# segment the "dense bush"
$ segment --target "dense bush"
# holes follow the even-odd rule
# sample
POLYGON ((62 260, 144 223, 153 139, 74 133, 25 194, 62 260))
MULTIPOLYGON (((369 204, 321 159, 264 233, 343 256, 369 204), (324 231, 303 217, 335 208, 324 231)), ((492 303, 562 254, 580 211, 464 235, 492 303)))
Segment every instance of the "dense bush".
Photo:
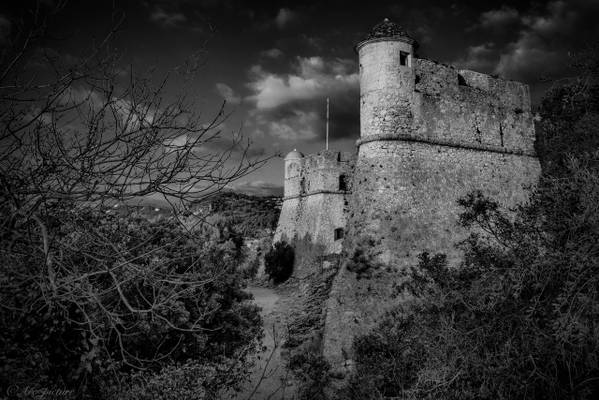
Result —
POLYGON ((381 263, 376 260, 378 254, 375 249, 376 241, 370 237, 361 237, 356 242, 356 244, 347 261, 346 268, 350 271, 356 273, 358 279, 371 277, 374 271, 381 267, 381 263))
POLYGON ((329 377, 330 365, 323 356, 312 352, 303 352, 292 355, 287 366, 301 382, 300 388, 297 397, 300 400, 325 400, 324 390, 329 381, 329 377))
MULTIPOLYGON (((245 237, 253 237, 255 238, 263 236, 265 231, 273 231, 276 227, 278 221, 280 210, 280 198, 274 197, 265 197, 248 195, 234 192, 222 192, 214 196, 197 205, 197 209, 208 208, 210 211, 210 215, 226 221, 228 225, 245 237)), ((205 216, 201 215, 202 220, 205 216)))
POLYGON ((273 248, 265 255, 265 271, 275 283, 280 283, 285 281, 292 275, 295 256, 294 249, 290 245, 283 241, 281 241, 274 244, 273 248))
POLYGON ((114 216, 67 204, 45 210, 44 220, 52 245, 48 257, 31 244, 44 245, 36 225, 30 226, 31 238, 13 238, 10 249, 3 252, 4 263, 0 275, 3 286, 0 313, 0 384, 5 387, 10 384, 48 388, 56 387, 77 390, 78 397, 115 398, 125 388, 139 387, 144 381, 156 391, 162 382, 173 384, 190 368, 207 372, 205 379, 194 381, 200 385, 196 390, 214 393, 220 384, 229 385, 240 379, 239 370, 234 368, 241 355, 253 348, 261 330, 258 309, 244 301, 250 297, 243 290, 243 281, 237 270, 238 246, 231 240, 200 235, 183 229, 173 220, 150 222, 144 219, 114 216), (136 372, 144 370, 144 380, 130 381, 136 372), (187 369, 173 370, 175 364, 188 365, 187 369))

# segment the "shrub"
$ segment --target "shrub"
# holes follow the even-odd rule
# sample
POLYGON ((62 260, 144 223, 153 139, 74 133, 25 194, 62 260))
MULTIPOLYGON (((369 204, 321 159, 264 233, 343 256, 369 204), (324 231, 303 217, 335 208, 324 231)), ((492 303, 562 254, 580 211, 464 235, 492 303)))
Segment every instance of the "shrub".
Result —
POLYGON ((329 381, 329 377, 330 365, 323 356, 312 352, 305 352, 298 354, 294 354, 289 361, 288 367, 302 383, 298 395, 298 400, 316 400, 325 399, 324 390, 329 381))
POLYGON ((201 360, 200 368, 216 368, 233 360, 240 360, 239 353, 254 345, 260 334, 261 321, 257 307, 245 302, 250 297, 243 289, 244 282, 237 270, 236 250, 228 238, 213 238, 185 230, 173 220, 151 222, 144 219, 114 216, 83 208, 70 209, 67 205, 47 210, 47 225, 52 224, 54 242, 59 250, 51 253, 53 263, 45 262, 44 254, 33 250, 30 241, 14 240, 13 249, 0 272, 0 280, 5 283, 0 299, 4 306, 0 310, 0 387, 15 384, 47 388, 58 387, 77 391, 83 397, 102 398, 102 393, 123 385, 135 371, 144 370, 151 374, 183 375, 170 367, 193 360, 201 360), (54 268, 50 280, 40 273, 44 269, 54 268))
POLYGON ((348 270, 357 274, 357 279, 366 278, 370 278, 374 270, 381 266, 376 260, 377 254, 375 250, 376 243, 374 239, 369 237, 361 237, 358 241, 353 251, 347 261, 347 268, 348 270))
POLYGON ((275 283, 280 283, 285 281, 292 275, 295 256, 294 249, 290 245, 283 241, 274 244, 273 248, 265 255, 265 271, 275 283))

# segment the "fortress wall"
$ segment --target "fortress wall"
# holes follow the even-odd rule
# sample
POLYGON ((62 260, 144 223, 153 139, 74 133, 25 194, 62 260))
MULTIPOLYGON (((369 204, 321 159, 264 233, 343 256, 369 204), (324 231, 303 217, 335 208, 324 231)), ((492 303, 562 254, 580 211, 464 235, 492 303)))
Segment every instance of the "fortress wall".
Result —
POLYGON ((324 245, 327 253, 340 253, 342 248, 342 240, 334 240, 334 230, 337 228, 345 228, 346 224, 346 216, 343 209, 345 198, 345 194, 318 193, 303 197, 300 212, 301 217, 298 219, 296 229, 297 238, 301 239, 309 235, 313 243, 324 245))
POLYGON ((347 193, 339 188, 339 178, 342 174, 349 177, 352 172, 354 158, 342 153, 330 151, 323 151, 317 154, 307 156, 304 161, 304 167, 302 171, 302 177, 305 181, 305 192, 296 228, 297 237, 302 238, 309 233, 313 242, 326 246, 326 251, 332 253, 340 253, 342 245, 342 240, 334 240, 334 229, 346 227, 346 215, 344 211, 347 193))
POLYGON ((324 343, 324 354, 337 369, 343 365, 343 354, 351 354, 351 344, 354 337, 367 332, 386 309, 395 303, 394 285, 398 283, 403 269, 417 264, 417 255, 423 251, 447 253, 451 263, 457 261, 460 255, 454 244, 464 239, 467 233, 457 225, 460 209, 455 201, 473 190, 479 189, 496 200, 505 207, 510 207, 526 200, 530 188, 536 184, 540 171, 539 161, 533 157, 426 144, 418 142, 382 141, 361 144, 354 180, 355 189, 352 194, 347 236, 343 247, 350 257, 356 245, 363 243, 365 235, 376 239, 375 253, 386 266, 376 268, 372 277, 358 279, 355 273, 342 268, 335 279, 328 304, 324 343))
POLYGON ((334 240, 334 229, 346 227, 347 196, 351 188, 351 178, 355 157, 350 153, 343 153, 331 151, 322 152, 304 157, 297 175, 293 175, 285 181, 286 188, 285 193, 292 194, 284 199, 275 235, 274 242, 282 239, 284 234, 289 242, 309 235, 314 243, 326 245, 326 251, 330 253, 340 253, 342 245, 342 240, 334 240), (339 175, 346 175, 347 191, 340 190, 339 175))
POLYGON ((413 102, 414 123, 411 132, 407 135, 419 139, 449 142, 455 144, 477 148, 488 148, 496 150, 533 155, 535 135, 530 105, 528 86, 518 82, 501 80, 478 72, 463 70, 459 71, 451 67, 425 60, 417 59, 415 63, 415 76, 416 81, 413 102))
POLYGON ((296 225, 301 216, 299 212, 301 208, 300 205, 301 197, 294 197, 296 198, 285 199, 282 205, 276 230, 273 239, 273 243, 275 243, 283 240, 289 243, 295 238, 296 230, 296 225))
MULTIPOLYGON (((478 188, 504 206, 510 207, 526 200, 531 187, 536 184, 540 171, 540 165, 535 157, 524 156, 466 149, 415 142, 388 141, 366 143, 361 146, 359 159, 357 163, 355 181, 358 189, 353 192, 350 219, 352 232, 376 235, 381 241, 383 247, 398 249, 394 252, 400 257, 411 256, 422 251, 448 251, 460 237, 456 232, 459 209, 456 202, 458 198, 478 188)), ((391 261, 389 255, 383 258, 391 261)))
POLYGON ((339 191, 339 178, 342 174, 347 177, 351 174, 355 158, 349 157, 347 153, 343 153, 326 151, 317 154, 306 156, 304 163, 303 176, 305 183, 305 193, 307 194, 319 191, 339 191))

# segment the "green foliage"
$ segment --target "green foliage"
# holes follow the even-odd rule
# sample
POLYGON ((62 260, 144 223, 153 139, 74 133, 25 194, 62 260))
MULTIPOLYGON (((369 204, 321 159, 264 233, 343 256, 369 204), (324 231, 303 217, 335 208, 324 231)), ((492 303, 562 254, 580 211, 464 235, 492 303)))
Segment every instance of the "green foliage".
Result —
POLYGON ((194 207, 200 211, 200 217, 203 218, 207 215, 209 215, 223 221, 238 233, 245 237, 258 237, 262 236, 264 230, 274 230, 278 221, 280 211, 281 201, 280 197, 261 197, 232 192, 223 192, 198 204, 194 207))
POLYGON ((236 379, 244 374, 241 368, 248 368, 245 364, 229 359, 223 359, 210 362, 205 360, 200 361, 194 360, 179 364, 168 365, 159 372, 137 372, 132 375, 126 387, 122 390, 114 392, 107 392, 105 397, 121 400, 172 400, 189 399, 216 400, 221 398, 223 388, 233 387, 237 384, 236 379))
POLYGON ((553 176, 561 175, 567 163, 568 157, 573 156, 577 157, 590 150, 599 148, 599 135, 597 135, 597 128, 599 121, 599 50, 596 46, 578 57, 573 66, 579 72, 579 76, 570 80, 564 84, 553 87, 544 97, 540 110, 541 121, 536 125, 538 136, 537 145, 544 172, 553 176))
POLYGON ((372 272, 381 265, 375 259, 376 255, 375 248, 375 240, 370 237, 363 237, 358 240, 347 262, 346 266, 349 271, 356 273, 358 279, 371 277, 372 272))
POLYGON ((311 352, 306 352, 293 355, 289 360, 288 367, 302 383, 298 396, 298 400, 325 400, 324 390, 329 381, 329 377, 330 365, 322 355, 311 352))
POLYGON ((183 377, 189 369, 211 371, 196 390, 215 391, 214 383, 224 382, 222 367, 236 364, 240 354, 253 347, 260 334, 261 323, 257 307, 247 304, 248 295, 243 291, 243 281, 237 271, 238 247, 231 239, 209 237, 185 230, 173 220, 150 222, 145 219, 102 214, 86 208, 74 208, 70 203, 45 210, 44 221, 53 244, 48 256, 37 249, 42 246, 33 224, 31 238, 14 238, 0 274, 3 285, 0 313, 0 385, 21 384, 31 387, 58 387, 76 389, 81 397, 114 398, 120 387, 141 387, 139 382, 133 385, 130 380, 134 371, 143 370, 153 394, 162 385, 183 377), (178 371, 174 363, 181 363, 188 366, 178 371))
POLYGON ((242 274, 245 279, 251 279, 255 278, 258 272, 260 264, 260 259, 258 255, 250 260, 245 268, 241 270, 242 274))
POLYGON ((282 241, 274 244, 273 248, 265 255, 265 271, 275 283, 280 283, 285 281, 292 275, 295 256, 295 252, 292 246, 282 241))

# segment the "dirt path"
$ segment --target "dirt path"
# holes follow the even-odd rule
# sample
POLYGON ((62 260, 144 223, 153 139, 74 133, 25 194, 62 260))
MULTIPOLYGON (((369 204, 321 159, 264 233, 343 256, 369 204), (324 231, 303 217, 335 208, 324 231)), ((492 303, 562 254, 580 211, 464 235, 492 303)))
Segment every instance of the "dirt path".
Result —
POLYGON ((264 324, 264 332, 263 351, 253 357, 255 364, 251 372, 249 381, 240 392, 230 397, 231 400, 291 400, 293 389, 284 383, 288 380, 287 373, 281 362, 281 345, 284 334, 286 317, 289 311, 285 291, 266 287, 249 286, 246 290, 253 294, 255 303, 262 309, 261 314, 264 324))

